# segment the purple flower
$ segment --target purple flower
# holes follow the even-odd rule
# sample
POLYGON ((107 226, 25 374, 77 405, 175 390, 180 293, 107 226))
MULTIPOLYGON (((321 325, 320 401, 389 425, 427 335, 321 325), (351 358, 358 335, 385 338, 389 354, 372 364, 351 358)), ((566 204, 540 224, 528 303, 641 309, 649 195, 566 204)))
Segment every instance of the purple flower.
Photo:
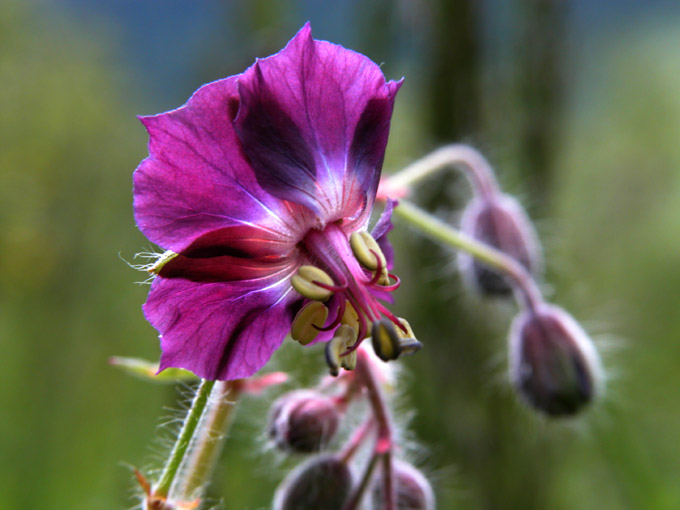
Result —
POLYGON ((386 209, 371 236, 365 231, 373 208, 395 96, 402 82, 386 81, 379 67, 367 57, 328 42, 313 40, 309 23, 278 54, 259 60, 242 74, 209 83, 197 90, 185 105, 173 111, 140 119, 150 134, 149 155, 134 172, 134 208, 137 225, 150 240, 169 251, 151 270, 156 275, 143 313, 160 334, 162 353, 160 368, 183 367, 207 379, 232 379, 250 376, 262 367, 290 330, 296 315, 305 317, 305 306, 322 302, 329 313, 313 331, 323 330, 319 338, 328 340, 336 327, 353 319, 359 342, 383 314, 398 323, 381 303, 397 285, 385 270, 391 263, 391 250, 386 242, 391 204, 386 209), (329 295, 321 298, 290 281, 304 273, 304 266, 311 266, 326 278, 303 279, 302 283, 329 295))

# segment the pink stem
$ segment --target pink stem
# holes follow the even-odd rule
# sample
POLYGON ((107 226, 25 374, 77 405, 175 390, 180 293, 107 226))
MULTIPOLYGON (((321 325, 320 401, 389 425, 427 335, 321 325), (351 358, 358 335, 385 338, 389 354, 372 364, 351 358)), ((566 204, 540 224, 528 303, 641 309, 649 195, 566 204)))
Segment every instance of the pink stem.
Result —
POLYGON ((348 462, 353 456, 367 437, 368 433, 373 429, 374 425, 373 419, 369 418, 354 433, 343 449, 343 450, 340 456, 343 462, 348 462))
POLYGON ((396 510, 393 477, 394 478, 391 452, 393 446, 392 439, 392 429, 391 420, 379 384, 372 366, 372 361, 366 351, 358 349, 357 356, 356 375, 362 381, 367 393, 377 427, 377 436, 373 455, 382 457, 383 463, 383 486, 385 506, 383 510, 396 510))

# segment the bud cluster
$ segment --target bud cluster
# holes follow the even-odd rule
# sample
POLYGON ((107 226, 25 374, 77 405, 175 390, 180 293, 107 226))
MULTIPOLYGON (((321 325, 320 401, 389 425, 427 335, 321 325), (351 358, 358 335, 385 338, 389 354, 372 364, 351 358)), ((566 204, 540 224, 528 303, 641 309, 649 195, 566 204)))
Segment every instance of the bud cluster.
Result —
POLYGON ((593 343, 578 323, 564 309, 545 303, 534 281, 541 271, 541 250, 533 225, 518 201, 500 190, 490 167, 482 155, 465 146, 463 152, 470 155, 465 167, 473 184, 474 196, 464 210, 461 221, 461 230, 465 235, 494 249, 505 271, 490 267, 466 252, 459 252, 458 263, 465 282, 486 297, 504 298, 517 294, 522 308, 512 325, 509 337, 509 369, 511 381, 522 400, 535 409, 551 417, 575 415, 593 399, 602 386, 602 371, 598 355, 593 343))
POLYGON ((386 381, 383 362, 364 345, 354 351, 355 359, 353 370, 338 368, 337 377, 324 379, 318 388, 292 391, 283 395, 273 403, 269 414, 268 435, 274 445, 283 452, 291 454, 309 454, 309 458, 287 475, 275 493, 273 510, 358 510, 368 500, 374 508, 429 510, 435 509, 433 491, 425 476, 413 466, 397 458, 392 419, 385 393, 386 381), (346 420, 350 423, 363 422, 336 451, 329 449, 346 414, 351 411, 364 412, 363 420, 346 420))

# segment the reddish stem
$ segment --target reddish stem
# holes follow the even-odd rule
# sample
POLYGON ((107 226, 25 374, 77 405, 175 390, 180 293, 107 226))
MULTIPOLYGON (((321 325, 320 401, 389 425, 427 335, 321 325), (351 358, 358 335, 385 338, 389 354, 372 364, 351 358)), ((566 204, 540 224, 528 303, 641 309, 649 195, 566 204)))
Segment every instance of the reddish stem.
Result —
POLYGON ((355 432, 345 446, 340 456, 343 462, 347 463, 351 459, 367 437, 369 432, 374 428, 374 422, 372 418, 368 418, 355 432))
POLYGON ((383 486, 385 506, 383 510, 396 510, 395 493, 393 480, 392 451, 392 429, 391 420, 373 366, 373 362, 365 350, 357 350, 357 363, 355 371, 356 376, 364 385, 377 427, 377 436, 373 455, 382 457, 383 465, 383 486))

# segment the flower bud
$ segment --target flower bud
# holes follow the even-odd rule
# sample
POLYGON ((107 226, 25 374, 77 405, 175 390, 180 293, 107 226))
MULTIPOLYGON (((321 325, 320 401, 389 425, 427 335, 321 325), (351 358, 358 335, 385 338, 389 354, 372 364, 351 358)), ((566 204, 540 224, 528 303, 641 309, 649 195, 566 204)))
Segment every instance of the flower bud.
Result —
MULTIPOLYGON (((402 461, 395 461, 394 466, 394 480, 396 491, 396 510, 431 510, 435 508, 433 491, 430 484, 423 474, 412 465, 402 461)), ((372 508, 380 509, 384 507, 384 499, 382 479, 379 476, 373 486, 372 493, 373 503, 372 508)))
MULTIPOLYGON (((461 230, 466 234, 501 251, 515 259, 533 275, 540 271, 540 247, 532 224, 520 204, 511 195, 495 194, 490 197, 479 197, 472 200, 464 210, 461 222, 461 230)), ((513 291, 506 279, 496 271, 473 259, 474 258, 461 250, 458 255, 458 264, 462 274, 468 283, 487 296, 507 296, 513 291)))
POLYGON ((340 414, 334 401, 330 398, 313 391, 300 390, 287 393, 274 402, 271 409, 268 428, 269 434, 279 448, 283 450, 301 453, 309 453, 318 451, 324 448, 333 437, 338 429, 340 414))
POLYGON ((542 304, 533 310, 526 310, 516 317, 512 325, 510 335, 510 376, 512 382, 523 399, 532 407, 551 416, 566 416, 576 414, 593 399, 601 383, 601 367, 599 357, 593 343, 578 323, 562 309, 551 305, 542 304))
POLYGON ((338 458, 334 456, 318 456, 297 467, 294 471, 289 474, 276 491, 273 506, 273 510, 341 510, 352 489, 352 475, 348 466, 338 458))

